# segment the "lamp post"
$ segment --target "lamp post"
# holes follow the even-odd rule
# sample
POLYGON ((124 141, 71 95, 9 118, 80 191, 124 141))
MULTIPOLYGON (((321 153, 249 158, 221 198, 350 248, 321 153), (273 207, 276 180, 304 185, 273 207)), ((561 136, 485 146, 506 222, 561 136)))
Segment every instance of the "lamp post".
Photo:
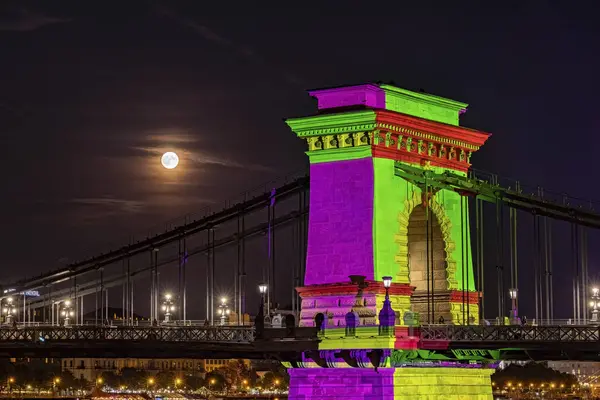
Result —
POLYGON ((12 297, 8 297, 2 309, 2 314, 4 315, 6 324, 12 324, 17 310, 13 303, 13 299, 12 297))
POLYGON ((68 326, 70 322, 70 321, 75 315, 75 313, 72 307, 72 303, 71 300, 65 300, 63 304, 63 306, 61 310, 61 315, 64 320, 64 326, 68 326))
POLYGON ((395 313, 391 306, 391 303, 389 299, 389 289, 391 286, 392 280, 392 276, 384 276, 382 279, 386 291, 385 298, 382 309, 379 314, 379 328, 380 334, 387 335, 394 333, 395 319, 395 313))
POLYGON ((59 383, 60 385, 61 379, 59 377, 55 377, 52 382, 53 384, 53 392, 57 391, 58 389, 59 383))
POLYGON ((148 392, 152 393, 153 391, 153 386, 155 382, 154 378, 150 377, 147 382, 148 392))
POLYGON ((267 291, 267 284, 262 283, 257 286, 261 295, 261 301, 258 314, 255 319, 256 334, 258 338, 262 337, 264 329, 265 321, 264 307, 265 303, 265 295, 267 291))
POLYGON ((173 318, 173 314, 171 314, 175 311, 175 307, 173 304, 172 296, 170 293, 166 293, 168 294, 165 294, 162 306, 162 310, 164 313, 164 322, 167 323, 172 322, 173 318))
POLYGON ((518 289, 514 288, 510 288, 512 289, 509 289, 509 296, 511 300, 511 316, 510 314, 511 323, 516 324, 518 320, 517 298, 518 294, 518 289))
POLYGON ((227 304, 227 300, 226 296, 221 298, 221 303, 218 307, 218 311, 220 316, 220 321, 221 325, 225 325, 227 321, 228 317, 230 313, 230 310, 227 304))
MULTIPOLYGON (((268 289, 268 285, 266 283, 262 283, 257 287, 259 287, 259 291, 261 295, 261 304, 264 310, 265 303, 265 300, 268 289)), ((269 311, 268 304, 266 304, 267 306, 266 315, 269 316, 269 311)))
POLYGON ((389 302, 389 289, 391 286, 392 281, 392 277, 390 276, 385 276, 382 278, 386 293, 385 296, 385 301, 388 302, 389 302))
POLYGON ((600 289, 596 287, 592 288, 592 294, 590 302, 591 314, 591 318, 590 322, 594 323, 598 323, 600 322, 599 318, 600 308, 600 289))

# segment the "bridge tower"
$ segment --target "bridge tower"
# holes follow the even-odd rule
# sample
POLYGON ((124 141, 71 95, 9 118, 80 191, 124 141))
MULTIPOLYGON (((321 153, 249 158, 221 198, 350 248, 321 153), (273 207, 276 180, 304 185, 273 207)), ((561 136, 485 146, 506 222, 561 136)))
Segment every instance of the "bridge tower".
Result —
POLYGON ((318 113, 312 116, 288 119, 287 123, 296 135, 307 141, 310 164, 310 203, 308 243, 304 286, 297 289, 302 299, 300 326, 320 326, 321 341, 318 354, 304 354, 304 362, 289 366, 291 375, 290 400, 345 399, 491 399, 490 370, 482 367, 476 360, 420 350, 415 331, 420 323, 477 324, 479 319, 479 295, 476 290, 471 251, 467 199, 457 192, 408 181, 396 167, 401 164, 435 173, 450 172, 466 176, 472 156, 490 135, 459 126, 459 115, 466 111, 467 104, 423 93, 418 93, 385 84, 361 85, 309 91, 318 100, 318 113), (384 276, 392 277, 389 298, 395 314, 394 328, 382 329, 389 319, 379 318, 385 299, 384 276))

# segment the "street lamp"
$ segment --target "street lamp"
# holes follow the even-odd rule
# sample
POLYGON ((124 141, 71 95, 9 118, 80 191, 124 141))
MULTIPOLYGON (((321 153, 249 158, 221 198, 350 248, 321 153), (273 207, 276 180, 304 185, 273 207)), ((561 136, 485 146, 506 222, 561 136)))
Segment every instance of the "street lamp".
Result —
MULTIPOLYGON (((258 286, 261 297, 261 305, 264 309, 265 301, 265 297, 268 290, 268 286, 266 283, 262 283, 258 286)), ((269 315, 269 311, 267 308, 267 316, 269 315)))
POLYGON ((53 384, 53 391, 55 391, 56 390, 58 385, 60 384, 61 380, 59 377, 55 377, 52 382, 53 384))
POLYGON ((389 289, 391 286, 392 281, 392 277, 390 276, 385 276, 382 278, 386 293, 386 300, 389 300, 389 289))
POLYGON ((265 283, 262 283, 257 286, 261 295, 261 300, 259 310, 257 315, 255 319, 256 335, 257 338, 261 338, 264 332, 265 322, 264 305, 265 307, 265 295, 267 291, 268 287, 265 283))
POLYGON ((153 386, 155 382, 154 378, 150 377, 147 382, 148 388, 149 391, 151 389, 149 388, 153 386))
POLYGON ((386 291, 385 298, 382 309, 379 314, 379 330, 380 334, 386 335, 390 335, 390 332, 394 333, 395 319, 395 313, 391 306, 391 303, 389 297, 389 289, 391 286, 392 280, 392 276, 384 276, 382 279, 386 291))
POLYGON ((13 299, 12 297, 8 297, 2 309, 2 313, 5 317, 6 324, 12 324, 14 320, 14 317, 17 311, 17 310, 13 303, 13 299))
POLYGON ((164 312, 164 323, 168 323, 172 321, 172 314, 175 310, 175 306, 173 304, 172 296, 170 293, 166 293, 168 294, 165 294, 162 307, 162 311, 164 312))
POLYGON ((511 319, 512 323, 516 324, 518 319, 517 301, 518 289, 516 288, 512 288, 510 289, 509 290, 509 296, 511 300, 511 319))
POLYGON ((596 323, 600 322, 599 318, 600 308, 600 289, 596 287, 595 287, 593 288, 592 289, 592 294, 590 302, 591 314, 591 321, 592 323, 596 323))
POLYGON ((227 302, 226 304, 227 300, 226 296, 221 298, 221 303, 218 307, 218 313, 220 314, 221 324, 221 325, 225 325, 227 319, 230 313, 230 309, 228 307, 227 302))
POLYGON ((75 312, 72 307, 72 303, 71 300, 66 300, 63 302, 63 306, 61 310, 61 315, 64 320, 64 326, 68 326, 70 322, 71 319, 75 316, 75 312))

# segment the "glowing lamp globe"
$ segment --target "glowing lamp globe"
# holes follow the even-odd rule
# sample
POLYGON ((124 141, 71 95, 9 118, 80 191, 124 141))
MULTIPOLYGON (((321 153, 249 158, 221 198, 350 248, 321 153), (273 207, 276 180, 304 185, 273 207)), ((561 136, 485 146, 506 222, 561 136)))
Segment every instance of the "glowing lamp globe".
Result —
POLYGON ((173 169, 177 166, 179 162, 179 158, 176 153, 172 152, 167 152, 162 155, 161 159, 161 163, 165 169, 173 169))
POLYGON ((385 276, 382 278, 383 282, 385 288, 389 288, 391 287, 392 279, 394 279, 390 276, 385 276))

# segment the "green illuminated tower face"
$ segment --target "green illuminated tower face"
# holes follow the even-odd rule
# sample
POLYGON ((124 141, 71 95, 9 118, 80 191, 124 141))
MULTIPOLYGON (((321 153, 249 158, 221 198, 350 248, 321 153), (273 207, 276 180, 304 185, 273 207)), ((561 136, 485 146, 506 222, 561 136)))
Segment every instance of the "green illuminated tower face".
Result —
POLYGON ((466 323, 467 318, 478 322, 478 294, 475 290, 466 198, 451 190, 436 190, 407 180, 397 174, 396 165, 405 164, 438 173, 448 171, 464 175, 469 167, 471 154, 485 142, 489 135, 458 126, 459 115, 467 108, 466 104, 422 93, 416 93, 387 85, 362 85, 314 91, 310 94, 318 99, 320 113, 313 116, 287 120, 288 124, 297 135, 307 141, 311 166, 310 224, 305 283, 300 290, 303 300, 302 325, 311 325, 315 315, 324 309, 337 308, 327 323, 342 327, 345 313, 353 307, 355 288, 348 287, 348 293, 340 293, 340 284, 349 282, 349 275, 363 275, 370 283, 364 294, 366 308, 362 321, 365 325, 377 323, 377 312, 383 302, 381 282, 383 276, 393 276, 391 292, 395 311, 400 313, 398 324, 402 325, 407 311, 419 312, 421 322, 466 323), (332 293, 326 288, 335 285, 332 293))

